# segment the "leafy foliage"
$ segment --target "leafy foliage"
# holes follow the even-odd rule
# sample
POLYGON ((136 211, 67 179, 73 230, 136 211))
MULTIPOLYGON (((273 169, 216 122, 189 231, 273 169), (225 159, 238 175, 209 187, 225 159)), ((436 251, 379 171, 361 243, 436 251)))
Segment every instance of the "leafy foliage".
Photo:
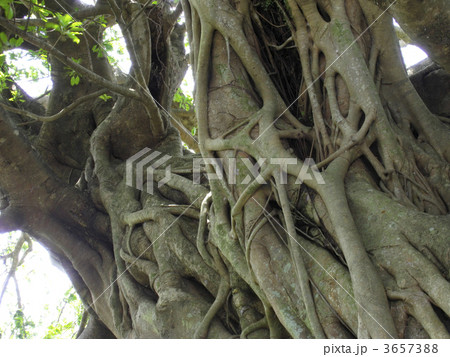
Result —
MULTIPOLYGON (((7 315, 3 309, 0 325, 0 338, 18 339, 41 338, 57 339, 60 338, 74 338, 81 322, 84 309, 83 305, 73 287, 68 288, 59 302, 50 306, 48 304, 36 311, 36 306, 28 306, 29 302, 22 303, 19 298, 15 303, 14 298, 14 291, 19 292, 18 287, 14 288, 14 284, 9 284, 6 292, 8 293, 2 301, 1 308, 9 310, 7 315)), ((7 276, 11 268, 11 258, 14 253, 18 242, 21 236, 20 232, 11 232, 2 236, 0 247, 0 262, 2 262, 0 272, 0 286, 5 285, 3 281, 7 276)), ((30 283, 33 278, 33 266, 37 263, 33 263, 34 259, 38 257, 38 263, 42 264, 42 258, 43 251, 38 250, 34 252, 34 256, 27 257, 23 264, 17 267, 17 272, 24 272, 26 269, 25 277, 21 276, 20 285, 24 297, 30 294, 30 283)), ((27 241, 21 245, 21 254, 24 254, 30 247, 27 241)))
POLYGON ((65 294, 61 304, 57 308, 58 313, 58 318, 49 325, 47 329, 47 332, 44 337, 46 339, 74 338, 78 329, 78 327, 81 322, 84 309, 81 301, 78 297, 72 286, 65 294))
POLYGON ((77 44, 81 41, 78 36, 82 34, 84 30, 81 26, 82 26, 82 22, 76 21, 69 14, 65 14, 55 13, 55 16, 58 21, 57 23, 47 21, 46 28, 52 29, 60 32, 61 36, 66 37, 70 39, 77 44))
POLYGON ((174 97, 173 101, 178 104, 179 108, 188 111, 194 108, 193 98, 189 95, 184 93, 181 88, 178 88, 174 96, 174 97))
MULTIPOLYGON (((80 77, 81 77, 76 71, 69 67, 66 67, 68 77, 70 78, 70 82, 71 86, 73 86, 78 85, 80 81, 80 77)), ((72 60, 76 63, 81 63, 81 60, 79 59, 72 58, 72 60)))
POLYGON ((21 310, 17 310, 13 317, 13 327, 11 332, 11 336, 14 338, 19 339, 28 339, 32 337, 33 335, 31 331, 29 331, 29 328, 34 328, 36 327, 35 323, 25 316, 24 312, 21 310))
POLYGON ((17 309, 11 316, 11 321, 4 323, 0 326, 0 338, 19 339, 41 338, 48 339, 60 339, 75 338, 82 319, 84 308, 82 303, 72 286, 65 294, 59 305, 54 309, 47 306, 44 309, 46 315, 55 316, 53 320, 47 325, 41 320, 38 322, 33 321, 32 317, 25 314, 24 310, 17 309))
POLYGON ((104 95, 99 96, 99 98, 105 101, 105 102, 111 99, 112 99, 112 97, 106 94, 102 94, 104 95))
POLYGON ((12 18, 14 13, 13 6, 13 0, 2 0, 2 2, 0 2, 0 7, 4 10, 5 16, 7 19, 11 19, 12 18))

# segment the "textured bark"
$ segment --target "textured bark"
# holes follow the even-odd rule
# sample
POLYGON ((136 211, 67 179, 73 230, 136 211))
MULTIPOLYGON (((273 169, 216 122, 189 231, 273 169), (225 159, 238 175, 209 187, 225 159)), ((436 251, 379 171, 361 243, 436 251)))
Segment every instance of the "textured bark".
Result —
POLYGON ((434 113, 443 117, 443 119, 450 117, 450 74, 429 60, 425 60, 410 69, 412 74, 410 78, 415 88, 429 109, 434 113))
MULTIPOLYGON (((355 338, 449 338, 449 277, 450 137, 446 113, 427 100, 427 107, 407 76, 390 15, 368 0, 209 1, 183 0, 176 6, 169 1, 152 3, 109 0, 107 5, 75 11, 76 2, 70 2, 75 16, 104 13, 121 26, 133 64, 128 81, 118 84, 107 62, 92 55, 92 40, 85 34, 82 48, 53 38, 43 40, 22 32, 12 22, 0 17, 0 27, 24 36, 25 40, 50 51, 54 84, 46 116, 54 115, 75 101, 80 106, 37 128, 26 123, 26 108, 0 109, 0 232, 19 228, 44 244, 65 269, 86 306, 91 319, 79 338, 355 338), (171 156, 149 176, 144 175, 143 189, 153 184, 152 193, 128 185, 127 159, 146 148, 171 156), (196 78, 195 113, 175 111, 171 100, 187 68, 182 38, 185 30, 190 42, 190 63, 196 78), (70 87, 64 67, 69 65, 83 73, 81 85, 70 87), (214 180, 213 174, 219 174, 211 159, 222 159, 225 174, 214 180), (305 176, 304 164, 311 157, 319 169, 305 176), (100 89, 112 95, 110 102, 90 97, 100 89), (196 155, 183 148, 181 139, 198 145, 196 155), (204 161, 198 183, 194 170, 199 159, 204 161), (165 185, 158 185, 169 167, 172 173, 165 185), (186 136, 193 126, 198 127, 198 139, 186 136), (182 9, 186 24, 176 24, 182 9), (70 57, 81 58, 81 68, 70 57)), ((101 28, 92 23, 87 30, 99 36, 101 28)))
POLYGON ((419 0, 399 0, 395 1, 389 0, 369 0, 384 9, 389 8, 389 12, 396 20, 411 39, 429 55, 432 59, 443 67, 448 72, 450 72, 450 37, 448 33, 448 29, 450 25, 450 4, 444 0, 433 0, 424 2, 419 0))

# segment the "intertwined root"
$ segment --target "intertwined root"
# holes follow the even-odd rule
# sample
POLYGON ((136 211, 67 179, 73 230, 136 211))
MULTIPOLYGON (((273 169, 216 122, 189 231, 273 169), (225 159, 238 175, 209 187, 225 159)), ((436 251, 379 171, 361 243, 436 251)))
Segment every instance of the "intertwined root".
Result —
POLYGON ((427 217, 427 215, 393 202, 388 196, 375 189, 365 175, 355 169, 351 172, 352 176, 348 181, 348 189, 350 202, 364 240, 367 250, 378 267, 390 299, 403 301, 407 313, 415 317, 422 325, 431 338, 448 338, 448 332, 431 305, 436 306, 448 316, 450 304, 447 297, 450 291, 450 286, 446 278, 449 272, 449 249, 448 245, 450 225, 444 216, 427 217), (363 215, 370 218, 361 219, 363 215))
MULTIPOLYGON (((307 338, 314 337, 364 337, 383 338, 403 336, 405 328, 391 308, 389 299, 402 301, 393 305, 418 320, 431 337, 448 337, 441 319, 450 316, 448 301, 449 285, 443 276, 448 276, 448 223, 431 213, 447 213, 449 203, 436 187, 448 181, 445 168, 433 174, 425 169, 424 158, 447 165, 445 150, 434 140, 424 147, 411 133, 410 125, 417 123, 392 102, 384 80, 393 80, 384 70, 396 45, 392 40, 393 28, 366 30, 369 20, 381 15, 376 7, 360 6, 356 0, 338 1, 288 0, 288 6, 275 1, 269 13, 292 36, 301 66, 303 84, 297 88, 302 101, 295 107, 307 109, 299 122, 286 104, 282 79, 275 85, 262 52, 281 50, 285 47, 269 46, 268 38, 254 29, 264 16, 248 1, 240 1, 234 9, 226 0, 211 2, 192 0, 183 2, 191 47, 192 63, 196 73, 196 110, 201 152, 204 158, 221 158, 226 169, 231 159, 242 158, 261 163, 260 177, 245 183, 241 180, 250 174, 248 167, 238 166, 237 184, 230 184, 229 177, 210 181, 208 189, 191 183, 182 174, 176 175, 153 196, 142 193, 139 197, 119 183, 122 179, 108 158, 108 140, 97 140, 92 148, 103 202, 110 216, 117 218, 112 227, 118 269, 134 278, 118 280, 119 296, 114 301, 128 307, 133 323, 144 327, 141 331, 160 331, 163 336, 204 337, 259 336, 307 338), (319 247, 309 235, 300 233, 292 211, 301 211, 331 244, 319 247), (325 182, 323 186, 311 176, 300 184, 291 181, 302 173, 303 161, 310 156, 315 157, 325 182), (139 290, 142 284, 156 295, 147 296, 146 315, 151 317, 144 325, 136 323, 146 318, 132 300, 131 293, 139 290), (118 207, 113 199, 118 196, 126 198, 127 204, 118 207), (289 186, 279 180, 282 172, 290 177, 289 186), (414 233, 407 231, 412 219, 417 227, 414 233), (277 164, 269 162, 267 158, 283 159, 277 164), (200 317, 189 312, 187 306, 191 307, 200 317), (442 310, 435 313, 432 305, 442 310)), ((216 167, 206 164, 206 173, 213 174, 216 167)), ((424 127, 425 140, 433 135, 424 127)), ((127 318, 116 315, 118 325, 127 318)), ((417 105, 415 116, 424 108, 417 105)), ((427 119, 430 125, 434 122, 431 115, 427 119)))

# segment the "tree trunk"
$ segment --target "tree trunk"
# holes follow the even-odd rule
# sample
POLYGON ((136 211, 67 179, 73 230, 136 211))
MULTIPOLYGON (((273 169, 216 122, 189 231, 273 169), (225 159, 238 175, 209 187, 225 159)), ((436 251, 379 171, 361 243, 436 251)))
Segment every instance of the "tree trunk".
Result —
MULTIPOLYGON (((2 18, 0 26, 51 53, 53 88, 47 115, 55 114, 75 100, 107 88, 113 100, 90 99, 57 121, 43 123, 37 138, 33 135, 21 116, 0 111, 0 186, 5 193, 0 220, 0 232, 21 229, 45 244, 66 270, 92 317, 81 337, 112 336, 119 338, 398 338, 449 338, 450 174, 450 133, 447 120, 431 113, 407 77, 390 15, 367 0, 208 1, 181 0, 190 47, 190 61, 195 77, 195 111, 200 155, 184 150, 179 132, 182 127, 170 103, 186 69, 182 36, 184 28, 176 23, 182 8, 167 1, 143 7, 137 3, 110 0, 103 10, 120 23, 132 61, 131 75, 124 85, 117 84, 107 62, 92 55, 92 41, 84 35, 85 50, 50 38, 51 47, 2 18), (83 76, 79 86, 70 87, 61 67, 72 66, 83 76), (80 69, 69 57, 82 58, 80 69)), ((102 32, 94 24, 90 32, 102 32)))

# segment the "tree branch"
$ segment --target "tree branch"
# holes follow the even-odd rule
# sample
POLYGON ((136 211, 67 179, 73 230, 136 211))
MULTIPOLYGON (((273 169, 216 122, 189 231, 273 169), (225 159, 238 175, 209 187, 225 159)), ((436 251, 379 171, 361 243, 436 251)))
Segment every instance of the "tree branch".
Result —
MULTIPOLYGON (((18 108, 12 107, 4 103, 0 102, 0 105, 5 109, 9 111, 20 115, 29 117, 37 121, 46 122, 51 122, 57 120, 66 115, 72 111, 81 104, 89 100, 94 99, 105 93, 107 90, 103 89, 79 98, 73 102, 68 106, 64 108, 56 114, 49 116, 43 116, 24 110, 18 108)), ((19 125, 25 125, 30 123, 28 122, 26 123, 22 123, 19 125)))
POLYGON ((22 308, 21 299, 17 281, 15 277, 15 273, 18 267, 22 265, 27 255, 31 252, 32 248, 32 242, 30 238, 26 233, 22 233, 16 244, 14 249, 12 253, 7 257, 11 259, 11 266, 8 273, 3 285, 0 295, 0 304, 1 304, 4 294, 6 291, 10 279, 14 280, 16 287, 16 292, 19 310, 22 308), (25 243, 28 243, 28 248, 23 253, 21 257, 20 253, 22 252, 22 248, 25 243))
MULTIPOLYGON (((46 211, 50 211, 53 219, 62 221, 67 225, 84 231, 90 229, 104 239, 108 236, 109 232, 98 230, 103 225, 98 223, 104 215, 97 211, 90 200, 81 192, 70 186, 64 184, 56 179, 48 167, 42 163, 30 144, 20 133, 5 111, 1 108, 0 113, 0 166, 1 173, 0 178, 0 185, 8 194, 10 205, 0 217, 1 227, 9 228, 24 224, 30 229, 30 221, 39 214, 46 211), (10 208, 16 210, 9 213, 10 208)), ((108 226, 102 229, 107 230, 108 226)))
POLYGON ((162 138, 166 133, 163 120, 161 114, 155 101, 149 90, 148 85, 152 62, 151 52, 148 51, 151 46, 151 40, 150 27, 148 23, 147 17, 143 16, 141 9, 137 5, 128 1, 122 6, 128 11, 124 11, 119 8, 115 0, 108 0, 118 23, 122 31, 130 57, 132 64, 131 72, 135 74, 133 78, 139 88, 138 92, 142 95, 142 100, 146 110, 150 118, 150 125, 153 135, 158 138, 162 138), (128 25, 124 24, 124 20, 129 17, 128 25))
POLYGON ((75 62, 63 53, 44 41, 20 29, 11 23, 5 18, 0 16, 0 25, 7 30, 18 35, 29 43, 50 53, 62 63, 70 67, 83 76, 84 76, 93 82, 118 94, 141 101, 144 99, 136 90, 130 88, 126 88, 108 80, 100 76, 81 65, 75 62))

